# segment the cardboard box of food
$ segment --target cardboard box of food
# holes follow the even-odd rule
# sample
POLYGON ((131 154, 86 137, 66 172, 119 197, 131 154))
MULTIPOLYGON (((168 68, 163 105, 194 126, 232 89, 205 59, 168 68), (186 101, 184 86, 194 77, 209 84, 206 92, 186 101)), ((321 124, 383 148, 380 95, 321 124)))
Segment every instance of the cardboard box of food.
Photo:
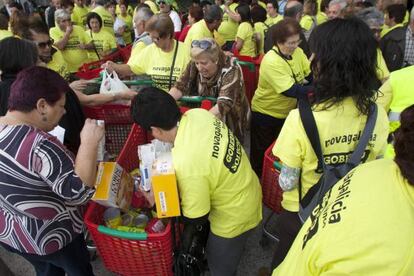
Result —
POLYGON ((120 208, 124 210, 128 210, 130 206, 132 198, 133 192, 133 179, 120 165, 115 162, 100 162, 98 169, 95 186, 96 186, 96 191, 92 199, 100 204, 110 207, 116 207, 120 208))
POLYGON ((162 218, 178 216, 181 214, 180 209, 179 193, 178 192, 176 176, 173 168, 172 161, 171 152, 167 153, 164 153, 159 156, 154 163, 153 168, 151 180, 158 218, 162 218))

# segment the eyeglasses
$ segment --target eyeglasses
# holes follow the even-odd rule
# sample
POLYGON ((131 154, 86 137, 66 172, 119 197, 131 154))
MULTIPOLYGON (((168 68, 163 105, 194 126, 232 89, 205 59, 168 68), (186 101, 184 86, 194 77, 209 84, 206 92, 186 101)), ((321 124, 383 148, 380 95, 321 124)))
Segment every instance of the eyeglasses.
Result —
POLYGON ((157 1, 157 4, 160 5, 164 5, 167 3, 164 1, 157 1))
POLYGON ((34 43, 38 46, 36 47, 42 48, 46 48, 47 45, 49 48, 52 47, 53 43, 54 45, 54 40, 52 39, 47 40, 49 41, 40 42, 36 42, 34 43))
POLYGON ((298 46, 302 41, 303 40, 296 40, 298 41, 293 41, 285 42, 286 45, 290 47, 298 46))
POLYGON ((193 40, 191 44, 191 48, 199 48, 203 50, 205 50, 211 48, 213 45, 210 41, 206 40, 193 40))

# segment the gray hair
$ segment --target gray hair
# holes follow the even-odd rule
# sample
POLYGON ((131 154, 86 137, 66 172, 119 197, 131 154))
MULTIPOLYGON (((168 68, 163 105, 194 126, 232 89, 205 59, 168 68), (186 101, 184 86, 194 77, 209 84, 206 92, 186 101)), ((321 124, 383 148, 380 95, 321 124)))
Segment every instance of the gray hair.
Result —
POLYGON ((137 10, 133 19, 134 22, 139 22, 143 21, 145 22, 149 20, 154 14, 150 9, 146 7, 143 7, 137 10))
POLYGON ((296 4, 290 7, 285 9, 284 14, 285 18, 286 17, 294 18, 295 19, 298 14, 303 13, 303 4, 297 1, 291 1, 295 3, 296 4))
POLYGON ((223 14, 223 12, 221 8, 217 5, 209 5, 211 6, 207 6, 204 15, 204 19, 207 23, 211 23, 216 20, 222 20, 223 14))
POLYGON ((364 9, 357 12, 356 16, 367 24, 370 28, 374 27, 378 28, 382 26, 384 23, 384 14, 374 7, 369 7, 364 9))
POLYGON ((333 0, 329 2, 329 7, 335 5, 339 5, 341 10, 344 10, 347 6, 347 1, 345 0, 333 0))
POLYGON ((71 18, 70 14, 64 9, 57 9, 54 14, 55 19, 56 21, 60 20, 69 19, 71 18))

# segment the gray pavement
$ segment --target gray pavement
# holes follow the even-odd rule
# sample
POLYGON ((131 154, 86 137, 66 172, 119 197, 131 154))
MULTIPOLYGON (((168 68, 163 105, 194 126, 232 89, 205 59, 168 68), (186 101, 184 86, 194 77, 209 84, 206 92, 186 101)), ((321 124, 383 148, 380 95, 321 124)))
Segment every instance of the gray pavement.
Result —
MULTIPOLYGON (((271 240, 265 238, 264 246, 259 245, 262 238, 262 229, 260 225, 253 233, 247 242, 244 255, 241 260, 238 271, 238 275, 241 276, 260 275, 259 272, 260 268, 269 266, 275 245, 271 240)), ((33 267, 24 259, 18 255, 8 252, 0 246, 0 276, 7 276, 11 275, 20 276, 31 276, 35 275, 33 267), (11 273, 7 271, 7 266, 11 271, 11 273)), ((98 258, 92 262, 94 273, 98 276, 111 276, 116 275, 106 270, 98 255, 98 258)), ((270 210, 265 207, 263 209, 263 217, 265 218, 270 214, 270 210)), ((273 217, 270 224, 270 228, 274 225, 275 217, 273 217)))

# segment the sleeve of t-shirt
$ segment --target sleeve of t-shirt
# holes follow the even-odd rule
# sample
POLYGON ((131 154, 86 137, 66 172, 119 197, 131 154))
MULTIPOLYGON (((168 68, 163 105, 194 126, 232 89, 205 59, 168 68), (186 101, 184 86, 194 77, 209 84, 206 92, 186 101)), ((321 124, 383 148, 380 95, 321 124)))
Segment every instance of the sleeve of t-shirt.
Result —
POLYGON ((390 74, 386 64, 382 53, 380 49, 377 49, 377 77, 383 82, 387 79, 388 79, 390 74))
POLYGON ((50 29, 49 33, 51 38, 56 42, 60 40, 61 39, 60 34, 61 32, 56 28, 58 27, 54 27, 50 29))
POLYGON ((270 56, 272 57, 274 56, 275 58, 267 61, 262 63, 260 73, 260 77, 265 79, 267 84, 272 88, 272 90, 279 94, 284 92, 290 88, 291 88, 295 81, 291 75, 292 74, 288 64, 283 60, 275 55, 270 56))
POLYGON ((185 217, 192 218, 196 218, 201 217, 205 215, 210 212, 210 197, 209 184, 208 179, 204 176, 192 176, 190 177, 180 178, 178 183, 180 195, 182 212, 185 217))
POLYGON ((298 126, 301 124, 297 110, 292 110, 289 114, 285 122, 273 148, 272 153, 280 159, 282 163, 289 167, 294 168, 302 168, 302 163, 303 157, 302 150, 301 139, 307 139, 307 137, 300 137, 300 134, 303 133, 298 126))
POLYGON ((45 139, 36 147, 33 162, 33 170, 49 185, 53 192, 65 200, 75 205, 81 205, 85 203, 93 196, 95 189, 87 187, 78 176, 74 173, 74 164, 73 160, 61 144, 53 139, 45 139))
POLYGON ((132 58, 134 59, 130 62, 128 62, 128 64, 130 67, 132 72, 137 75, 140 74, 144 74, 146 71, 146 64, 147 66, 148 62, 143 62, 141 61, 147 60, 151 58, 157 58, 155 57, 151 57, 148 50, 149 48, 147 47, 135 55, 137 56, 131 57, 132 58))
POLYGON ((248 39, 249 39, 249 27, 250 26, 246 25, 250 23, 243 23, 239 25, 236 36, 236 39, 239 38, 243 40, 244 41, 248 39))
POLYGON ((136 58, 138 57, 140 52, 147 46, 144 42, 141 41, 134 45, 131 52, 131 55, 127 63, 132 69, 132 65, 131 64, 137 63, 140 61, 136 58))
POLYGON ((299 49, 301 53, 302 67, 302 68, 304 75, 305 79, 311 72, 310 66, 310 62, 309 60, 305 54, 302 49, 298 48, 298 51, 299 49))
POLYGON ((383 107, 385 111, 388 111, 392 100, 392 89, 391 85, 390 80, 388 80, 379 88, 378 95, 376 101, 378 105, 383 107))

